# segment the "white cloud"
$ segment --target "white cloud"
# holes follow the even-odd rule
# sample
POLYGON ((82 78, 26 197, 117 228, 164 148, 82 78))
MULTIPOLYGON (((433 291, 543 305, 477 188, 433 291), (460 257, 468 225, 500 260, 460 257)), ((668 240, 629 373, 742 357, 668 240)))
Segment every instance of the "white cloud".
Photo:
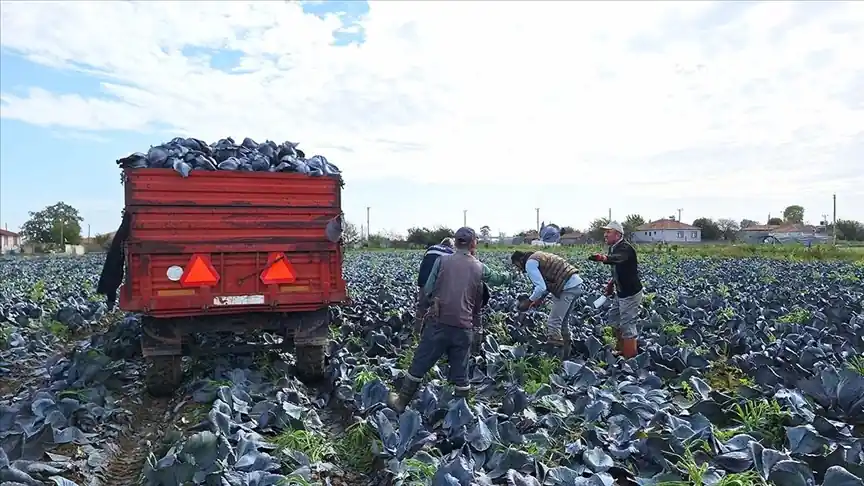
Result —
POLYGON ((778 196, 810 189, 856 191, 849 178, 864 154, 844 147, 863 147, 864 108, 854 99, 864 88, 864 3, 770 2, 755 4, 740 2, 371 2, 369 15, 346 27, 336 14, 323 19, 303 12, 298 4, 283 2, 87 2, 35 3, 17 1, 2 3, 2 47, 42 64, 100 74, 105 80, 97 97, 32 89, 23 96, 2 93, 2 117, 71 130, 145 129, 164 126, 210 140, 226 136, 298 140, 309 151, 320 150, 355 180, 396 174, 417 179, 458 183, 512 183, 524 180, 526 170, 550 183, 585 184, 588 171, 603 171, 636 194, 661 196, 684 179, 712 182, 698 194, 725 197, 752 191, 778 196), (181 51, 191 46, 244 52, 237 73, 222 72, 181 51), (362 29, 367 41, 361 45, 335 46, 332 35, 362 29), (444 162, 448 171, 425 171, 444 162))

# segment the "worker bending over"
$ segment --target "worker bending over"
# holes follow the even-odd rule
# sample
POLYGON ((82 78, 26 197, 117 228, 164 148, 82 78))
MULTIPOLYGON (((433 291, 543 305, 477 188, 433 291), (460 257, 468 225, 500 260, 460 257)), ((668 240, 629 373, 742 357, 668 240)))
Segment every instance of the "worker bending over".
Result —
POLYGON ((624 232, 621 224, 613 221, 604 227, 604 238, 609 247, 608 253, 591 255, 588 260, 600 262, 611 266, 612 278, 605 287, 604 295, 614 298, 607 317, 608 324, 616 329, 617 339, 617 351, 625 358, 635 357, 637 353, 637 328, 636 324, 640 306, 643 296, 643 288, 639 276, 637 255, 634 247, 622 237, 624 232))
POLYGON ((454 253, 453 245, 454 246, 453 238, 447 237, 442 240, 439 244, 430 246, 426 251, 419 267, 417 282, 417 299, 415 311, 415 332, 419 332, 421 328, 424 316, 428 308, 428 302, 425 296, 423 289, 430 275, 432 268, 441 256, 454 253))
POLYGON ((512 264, 522 271, 526 272, 534 286, 534 290, 528 300, 521 301, 519 305, 519 311, 525 311, 532 307, 538 307, 547 294, 551 293, 553 297, 553 305, 547 320, 547 341, 551 344, 559 345, 563 344, 565 334, 569 335, 568 320, 574 302, 582 292, 583 279, 578 275, 576 267, 558 255, 541 251, 531 252, 515 251, 511 257, 512 264))
POLYGON ((388 398, 388 406, 401 413, 416 393, 423 378, 442 356, 447 355, 449 367, 449 380, 455 387, 455 397, 467 397, 470 389, 468 378, 469 361, 475 329, 480 327, 480 319, 484 288, 484 272, 490 279, 493 273, 474 256, 477 242, 476 234, 472 228, 462 227, 455 233, 455 252, 450 255, 443 255, 434 264, 424 288, 425 296, 431 304, 420 340, 402 387, 398 395, 392 392, 388 398))

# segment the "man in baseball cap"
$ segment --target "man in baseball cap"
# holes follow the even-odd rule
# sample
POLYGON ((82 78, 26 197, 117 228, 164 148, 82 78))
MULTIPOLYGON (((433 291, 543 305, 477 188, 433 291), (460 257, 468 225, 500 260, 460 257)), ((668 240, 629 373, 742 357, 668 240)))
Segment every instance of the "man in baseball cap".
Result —
POLYGON ((477 243, 476 234, 472 228, 464 227, 455 232, 455 253, 442 256, 435 262, 423 290, 431 305, 426 317, 419 343, 414 353, 413 359, 399 393, 391 393, 388 398, 388 405, 399 413, 403 411, 416 393, 423 378, 442 356, 448 356, 449 380, 455 387, 454 397, 467 398, 470 388, 468 370, 475 330, 480 328, 480 316, 484 298, 483 265, 474 255, 477 243))
POLYGON ((643 288, 639 276, 637 255, 634 247, 624 239, 624 229, 619 222, 612 221, 603 227, 604 231, 604 238, 610 249, 607 254, 598 253, 590 256, 589 260, 603 263, 611 266, 612 278, 605 287, 604 295, 614 298, 607 316, 607 323, 616 329, 617 339, 617 350, 620 355, 626 358, 636 357, 637 351, 637 328, 636 323, 643 294, 643 288))

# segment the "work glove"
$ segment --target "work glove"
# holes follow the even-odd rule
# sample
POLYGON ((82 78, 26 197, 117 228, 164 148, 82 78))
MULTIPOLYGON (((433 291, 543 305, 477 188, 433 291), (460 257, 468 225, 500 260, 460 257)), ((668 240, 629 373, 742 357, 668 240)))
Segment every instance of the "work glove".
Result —
POLYGON ((601 253, 597 253, 592 255, 588 257, 588 260, 598 262, 606 262, 608 258, 607 255, 601 253))
POLYGON ((614 280, 610 280, 607 284, 604 290, 604 294, 605 296, 609 296, 613 295, 614 289, 614 280))

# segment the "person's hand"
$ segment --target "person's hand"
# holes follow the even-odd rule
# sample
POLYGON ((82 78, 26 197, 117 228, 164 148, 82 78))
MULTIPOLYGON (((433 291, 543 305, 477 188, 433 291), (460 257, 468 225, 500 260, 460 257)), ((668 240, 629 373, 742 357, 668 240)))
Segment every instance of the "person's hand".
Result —
POLYGON ((601 253, 597 253, 592 255, 588 257, 588 260, 598 262, 606 262, 608 258, 607 259, 607 255, 601 253))
POLYGON ((520 300, 518 305, 517 308, 520 312, 524 312, 528 310, 532 305, 533 303, 530 299, 526 298, 520 300))
POLYGON ((607 284, 604 290, 604 295, 609 296, 613 295, 614 289, 614 281, 610 280, 607 284))

